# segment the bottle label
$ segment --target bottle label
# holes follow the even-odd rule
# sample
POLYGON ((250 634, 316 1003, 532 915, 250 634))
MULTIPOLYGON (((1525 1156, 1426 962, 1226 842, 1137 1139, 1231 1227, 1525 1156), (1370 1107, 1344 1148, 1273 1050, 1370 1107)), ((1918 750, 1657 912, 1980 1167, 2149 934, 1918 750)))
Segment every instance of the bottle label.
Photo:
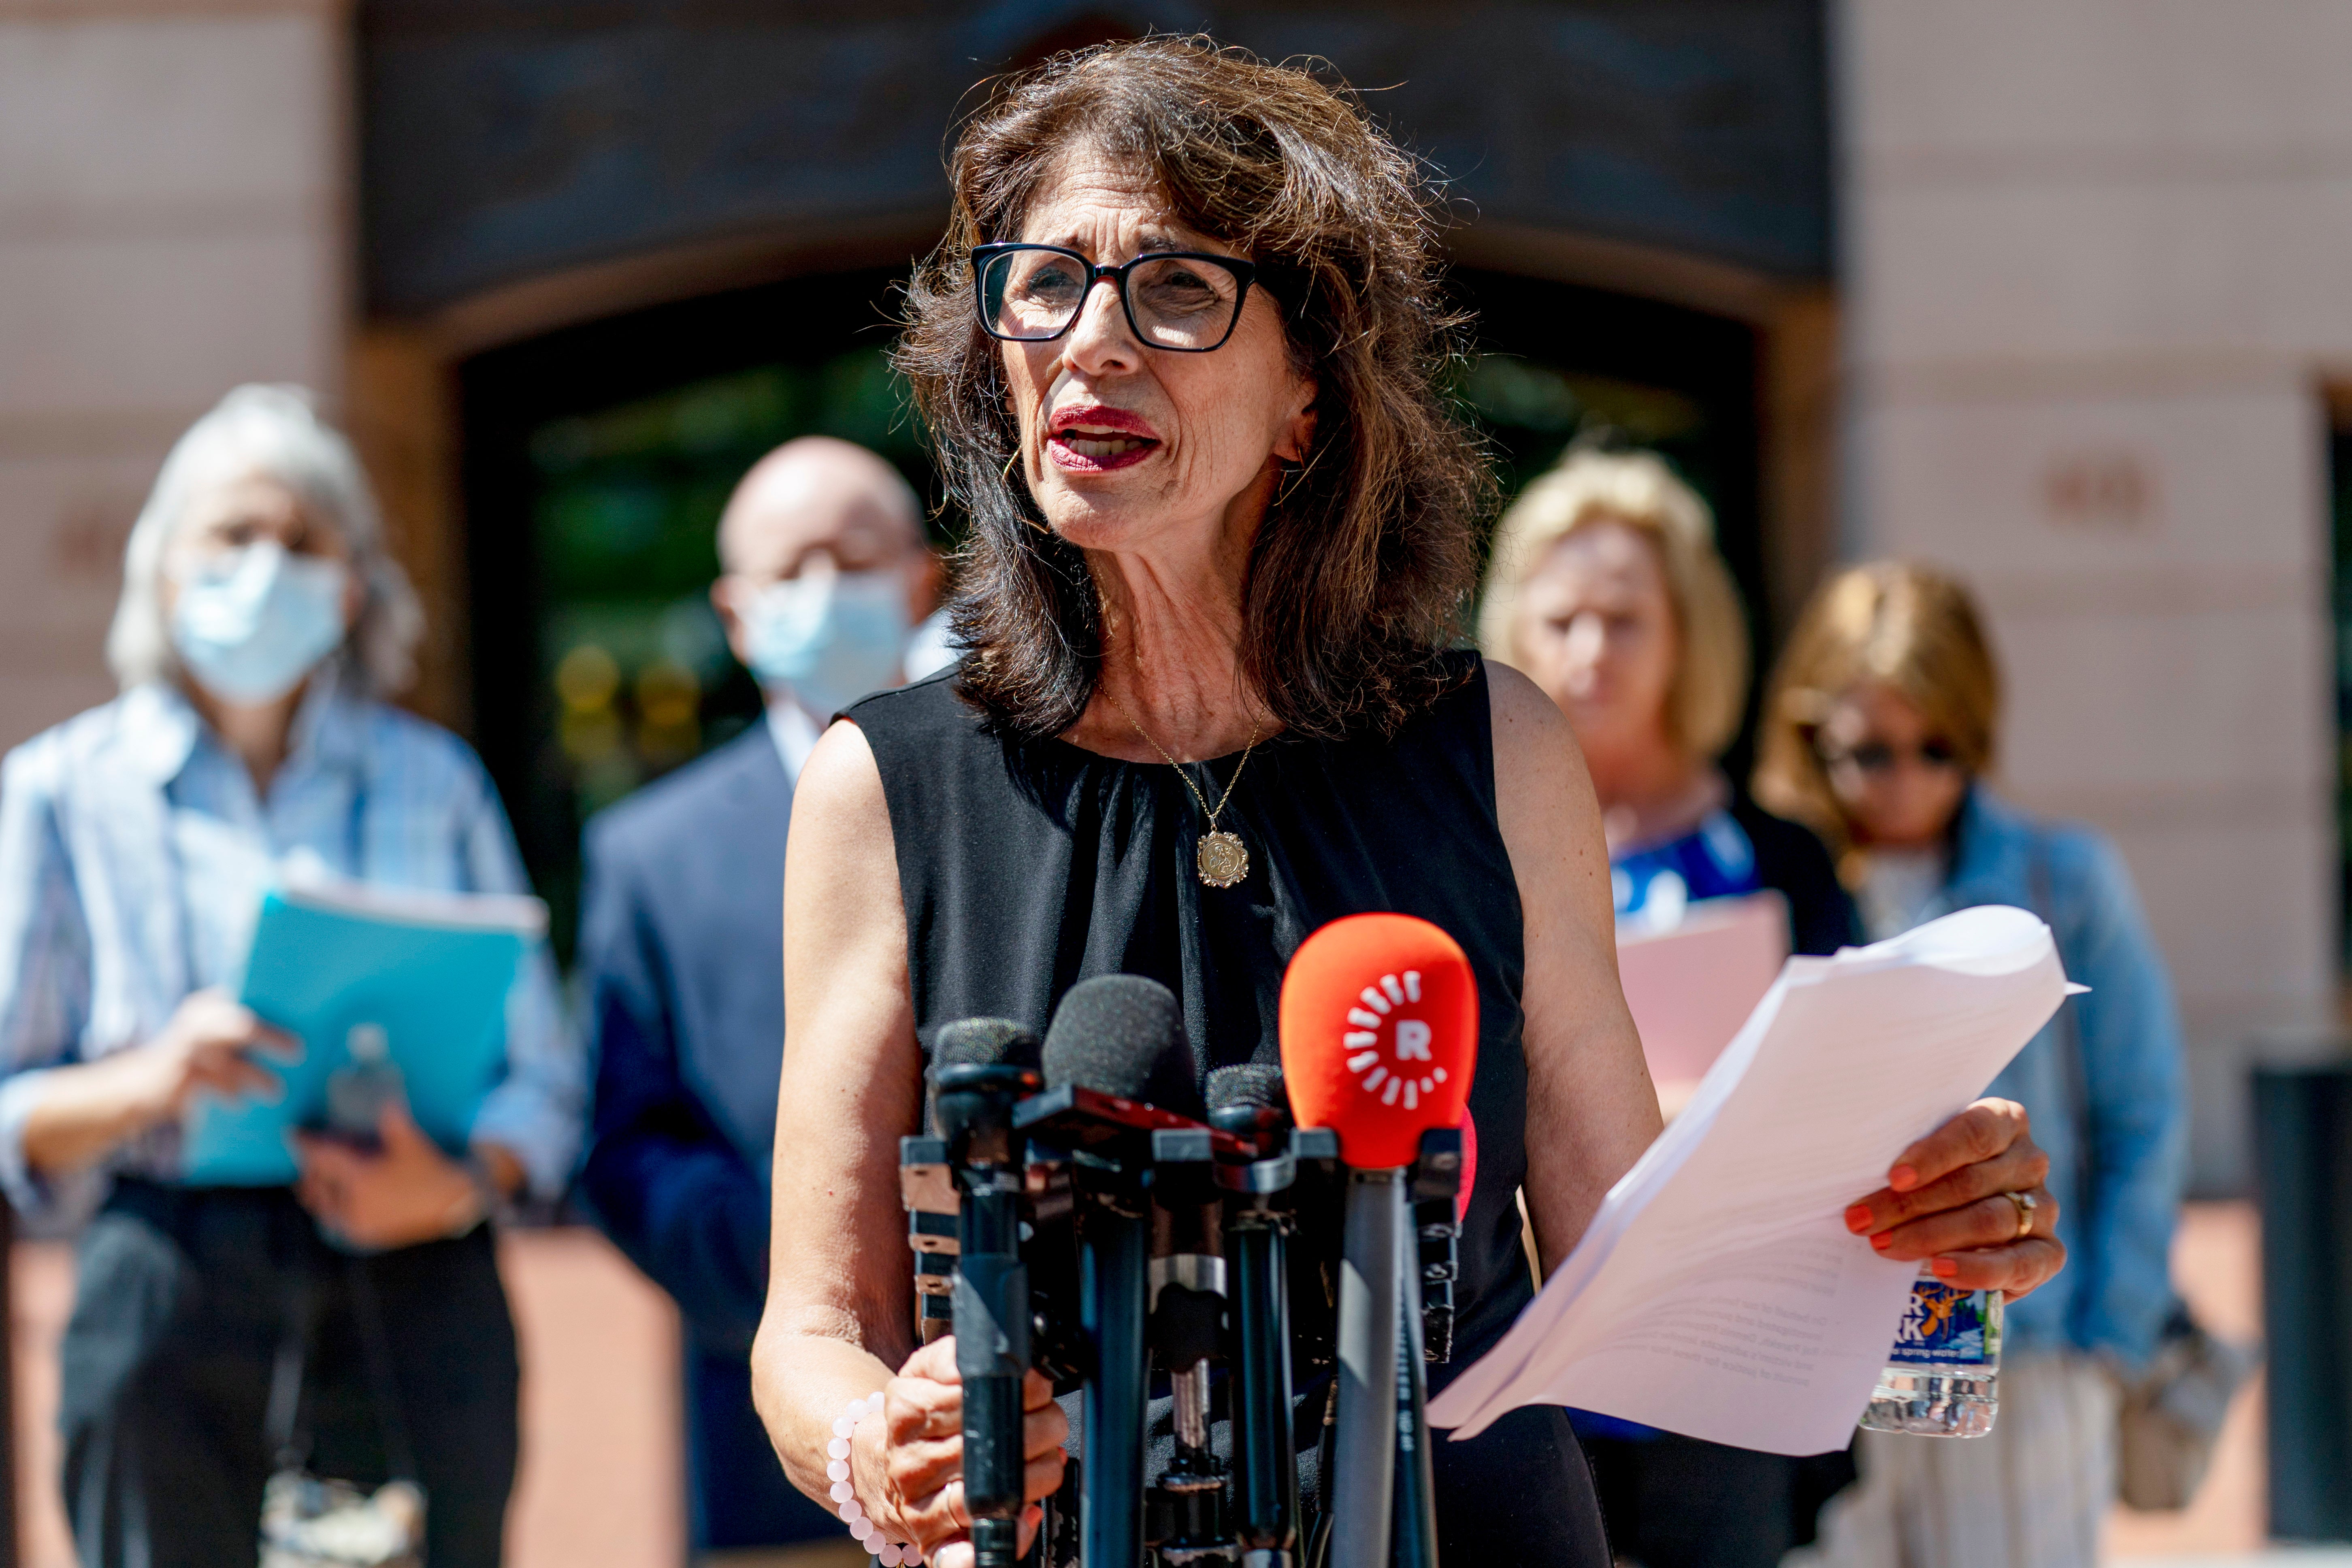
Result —
POLYGON ((1955 1364, 1972 1365, 1994 1363, 1999 1353, 1999 1330, 1991 1326, 1990 1292, 1968 1290, 1930 1279, 1916 1280, 1888 1361, 1895 1365, 1955 1364))

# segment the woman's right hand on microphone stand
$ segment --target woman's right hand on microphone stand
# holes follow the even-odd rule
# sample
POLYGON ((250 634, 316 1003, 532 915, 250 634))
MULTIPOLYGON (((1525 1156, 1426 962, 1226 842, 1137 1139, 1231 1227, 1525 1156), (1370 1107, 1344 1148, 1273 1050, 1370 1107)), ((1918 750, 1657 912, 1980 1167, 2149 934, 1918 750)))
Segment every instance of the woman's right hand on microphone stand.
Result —
MULTIPOLYGON (((882 1414, 857 1424, 850 1458, 856 1496, 888 1540, 917 1545, 925 1562, 944 1568, 971 1568, 972 1557, 961 1478, 961 1391, 951 1336, 918 1349, 886 1387, 882 1414)), ((1042 1516, 1038 1502, 1060 1488, 1069 1423, 1044 1377, 1033 1371, 1024 1381, 1025 1498, 1020 1537, 1021 1552, 1027 1554, 1042 1516)))

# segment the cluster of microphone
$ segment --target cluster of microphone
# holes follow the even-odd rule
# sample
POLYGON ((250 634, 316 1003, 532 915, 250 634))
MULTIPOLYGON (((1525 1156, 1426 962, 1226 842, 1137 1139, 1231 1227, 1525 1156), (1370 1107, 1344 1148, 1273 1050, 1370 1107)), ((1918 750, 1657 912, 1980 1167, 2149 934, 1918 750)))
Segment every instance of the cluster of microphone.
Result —
POLYGON ((951 1331, 962 1392, 963 1486, 979 1568, 1015 1568, 1024 1498, 1024 1380, 1033 1369, 1081 1399, 1083 1454, 1039 1532, 1037 1562, 1095 1568, 1230 1564, 1233 1568, 1436 1567, 1437 1538, 1423 1363, 1451 1354, 1457 1202, 1465 1177, 1463 1110, 1475 1060, 1477 999, 1466 957, 1440 929, 1408 916, 1349 916, 1308 938, 1286 973, 1280 1007, 1281 1062, 1222 1067, 1209 1073, 1204 1117, 1176 997, 1154 980, 1101 975, 1066 993, 1043 1041, 1008 1020, 975 1018, 945 1025, 933 1040, 929 1132, 902 1141, 901 1182, 916 1261, 918 1330, 927 1342, 951 1331), (1155 1372, 1166 1380, 1173 1451, 1148 1475, 1148 1420, 1155 1372), (1320 1447, 1321 1509, 1302 1518, 1298 1455, 1320 1447), (1295 1394, 1328 1378, 1329 1393, 1295 1416, 1295 1394), (1211 1441, 1218 1414, 1232 1424, 1225 1454, 1211 1441))

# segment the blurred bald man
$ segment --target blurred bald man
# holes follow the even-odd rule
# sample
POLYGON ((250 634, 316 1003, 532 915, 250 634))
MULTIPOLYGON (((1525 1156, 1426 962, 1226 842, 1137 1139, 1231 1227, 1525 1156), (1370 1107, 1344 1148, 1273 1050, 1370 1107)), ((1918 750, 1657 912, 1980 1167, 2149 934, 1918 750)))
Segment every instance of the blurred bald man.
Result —
POLYGON ((783 1030, 781 889, 793 781, 831 714, 871 690, 897 683, 909 627, 931 611, 938 576, 913 490, 887 461, 846 441, 810 437, 779 447, 741 479, 719 524, 719 578, 710 591, 732 648, 762 686, 768 721, 595 817, 587 830, 580 966, 588 982, 598 1085, 583 1189, 609 1237, 678 1303, 684 1321, 692 1545, 701 1554, 837 1538, 839 1522, 786 1484, 751 1401, 746 1363, 766 1288, 769 1166, 783 1030))

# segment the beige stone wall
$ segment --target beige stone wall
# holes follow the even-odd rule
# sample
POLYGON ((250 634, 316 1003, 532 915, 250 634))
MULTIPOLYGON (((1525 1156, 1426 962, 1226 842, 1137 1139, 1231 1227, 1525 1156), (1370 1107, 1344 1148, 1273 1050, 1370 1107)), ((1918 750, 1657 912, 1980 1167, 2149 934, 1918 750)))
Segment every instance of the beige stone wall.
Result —
POLYGON ((0 747, 111 695, 101 644, 119 583, 121 544, 164 451, 180 430, 234 384, 253 379, 296 381, 340 395, 347 287, 344 233, 346 22, 331 0, 0 0, 0 747))
POLYGON ((2210 1186, 2242 1179, 2244 1060, 2256 1036, 2325 1026, 2336 1005, 2335 780, 2322 380, 2352 364, 2352 103, 2340 68, 2352 55, 2352 7, 2317 0, 1842 0, 1839 35, 1847 296, 1847 554, 1920 554, 1961 570, 1983 591, 2011 681, 2005 778, 2022 802, 2098 825, 2123 846, 2173 966, 2192 1036, 2199 1178, 2210 1186))
MULTIPOLYGON (((1963 570, 1983 592, 2012 678, 2006 783, 2028 805, 2095 822, 2124 846, 2176 971, 2197 1047, 2200 1172, 2225 1184, 2242 1169, 2242 1066, 2257 1032, 2326 1024, 2337 995, 2323 383, 2352 379, 2352 98, 2339 79, 2352 48, 2352 6, 2328 0, 1840 0, 1838 36, 1847 296, 1806 305, 1775 330, 1762 389, 1775 451, 1808 453, 1828 399, 1843 393, 1843 554, 1919 553, 1963 570), (1835 335, 1843 374, 1823 374, 1835 335)), ((171 438, 227 387, 246 379, 299 380, 342 397, 440 629, 415 702, 463 724, 462 563, 456 554, 445 353, 389 331, 349 339, 347 18, 342 0, 0 0, 0 746, 109 695, 101 651, 124 532, 171 438)), ((1821 463, 1780 458, 1772 468, 1777 621, 1832 543, 1814 524, 1832 487, 1821 463)))

